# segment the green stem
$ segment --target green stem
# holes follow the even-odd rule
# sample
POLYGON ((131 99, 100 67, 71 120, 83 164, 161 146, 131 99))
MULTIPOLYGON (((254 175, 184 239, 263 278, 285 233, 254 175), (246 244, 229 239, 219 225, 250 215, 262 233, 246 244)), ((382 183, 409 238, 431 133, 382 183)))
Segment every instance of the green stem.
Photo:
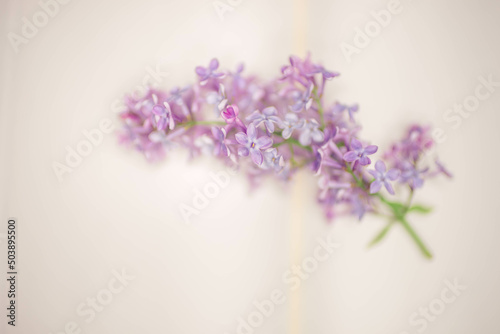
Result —
POLYGON ((415 242, 423 254, 423 255, 429 259, 431 259, 432 255, 416 232, 406 220, 405 218, 401 218, 403 219, 399 219, 399 221, 415 242))
POLYGON ((177 124, 178 126, 191 127, 198 125, 218 125, 223 126, 227 123, 220 121, 185 121, 187 122, 177 124))
POLYGON ((362 180, 355 175, 354 171, 353 171, 351 166, 347 163, 346 164, 346 171, 353 177, 356 182, 357 185, 363 189, 367 190, 366 189, 366 187, 362 180))
POLYGON ((294 158, 294 153, 293 144, 291 143, 289 143, 289 146, 291 155, 290 160, 293 166, 295 166, 297 164, 294 158))

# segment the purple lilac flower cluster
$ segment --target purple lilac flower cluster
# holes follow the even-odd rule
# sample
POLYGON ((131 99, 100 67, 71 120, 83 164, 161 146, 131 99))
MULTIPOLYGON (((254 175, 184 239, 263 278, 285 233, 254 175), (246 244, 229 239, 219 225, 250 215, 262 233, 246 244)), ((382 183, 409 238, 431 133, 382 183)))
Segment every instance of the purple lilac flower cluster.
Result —
POLYGON ((177 87, 168 92, 151 89, 141 98, 126 96, 126 110, 120 114, 124 127, 120 134, 121 141, 133 146, 151 160, 161 160, 172 146, 185 146, 194 156, 207 152, 227 162, 244 166, 253 184, 259 184, 266 175, 275 175, 287 181, 298 170, 308 168, 318 176, 318 199, 328 219, 347 214, 362 218, 367 212, 389 216, 389 223, 372 242, 377 243, 395 223, 400 223, 410 234, 425 255, 430 257, 430 253, 405 218, 409 212, 425 213, 429 209, 412 203, 414 191, 423 186, 425 180, 440 174, 451 176, 440 162, 424 163, 425 153, 434 145, 429 128, 417 125, 411 126, 402 140, 395 143, 382 155, 383 159, 371 162, 379 147, 359 138, 360 127, 355 118, 358 106, 335 103, 326 106, 323 95, 326 83, 340 75, 312 62, 309 55, 304 59, 294 56, 290 57, 289 63, 281 68, 281 76, 271 81, 263 81, 253 75, 245 75, 243 64, 232 71, 220 71, 217 59, 211 60, 207 67, 196 66, 197 83, 186 87, 177 87), (400 198, 402 193, 409 197, 404 204, 390 198, 400 198))

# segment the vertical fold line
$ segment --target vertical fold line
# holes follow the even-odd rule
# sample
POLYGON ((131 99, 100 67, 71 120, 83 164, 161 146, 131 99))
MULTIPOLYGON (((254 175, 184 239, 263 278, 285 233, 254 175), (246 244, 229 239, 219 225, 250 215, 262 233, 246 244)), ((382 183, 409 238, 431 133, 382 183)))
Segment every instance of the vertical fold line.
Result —
MULTIPOLYGON (((304 211, 305 196, 304 195, 304 176, 302 172, 298 172, 295 176, 292 185, 292 189, 290 227, 290 252, 292 265, 297 265, 301 263, 303 256, 303 233, 304 211)), ((293 0, 293 20, 292 24, 293 42, 293 53, 301 57, 305 56, 307 47, 306 43, 307 37, 308 0, 293 0)), ((301 312, 302 301, 300 289, 290 292, 290 308, 289 331, 292 334, 301 334, 302 330, 302 310, 301 312)))

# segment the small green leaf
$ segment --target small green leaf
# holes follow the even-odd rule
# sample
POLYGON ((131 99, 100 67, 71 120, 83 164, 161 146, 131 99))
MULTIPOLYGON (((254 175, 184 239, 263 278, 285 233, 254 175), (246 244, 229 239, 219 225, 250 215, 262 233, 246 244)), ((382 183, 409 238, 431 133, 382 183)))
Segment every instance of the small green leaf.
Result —
POLYGON ((432 210, 433 209, 429 207, 425 207, 420 205, 414 205, 408 209, 408 212, 413 212, 417 213, 426 214, 430 213, 432 210))
POLYGON ((369 248, 375 245, 381 241, 387 234, 390 229, 393 225, 393 222, 387 224, 387 226, 382 229, 369 244, 368 246, 369 248))

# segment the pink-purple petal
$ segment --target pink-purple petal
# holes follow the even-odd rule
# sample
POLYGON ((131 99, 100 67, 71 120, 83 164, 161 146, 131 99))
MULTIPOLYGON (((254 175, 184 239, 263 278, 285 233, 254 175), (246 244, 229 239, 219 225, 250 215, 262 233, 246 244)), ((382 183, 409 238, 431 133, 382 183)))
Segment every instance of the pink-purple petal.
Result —
POLYGON ((351 149, 355 150, 359 150, 363 147, 361 142, 355 138, 354 137, 351 141, 351 149))
POLYGON ((209 68, 209 69, 213 71, 214 70, 215 70, 219 67, 219 63, 217 59, 215 58, 214 58, 210 61, 209 68))
POLYGON ((370 158, 366 156, 364 156, 359 159, 359 164, 363 166, 366 166, 370 164, 371 162, 370 158))
POLYGON ((202 77, 206 76, 207 72, 207 69, 201 66, 197 66, 195 70, 195 71, 198 75, 202 77))

